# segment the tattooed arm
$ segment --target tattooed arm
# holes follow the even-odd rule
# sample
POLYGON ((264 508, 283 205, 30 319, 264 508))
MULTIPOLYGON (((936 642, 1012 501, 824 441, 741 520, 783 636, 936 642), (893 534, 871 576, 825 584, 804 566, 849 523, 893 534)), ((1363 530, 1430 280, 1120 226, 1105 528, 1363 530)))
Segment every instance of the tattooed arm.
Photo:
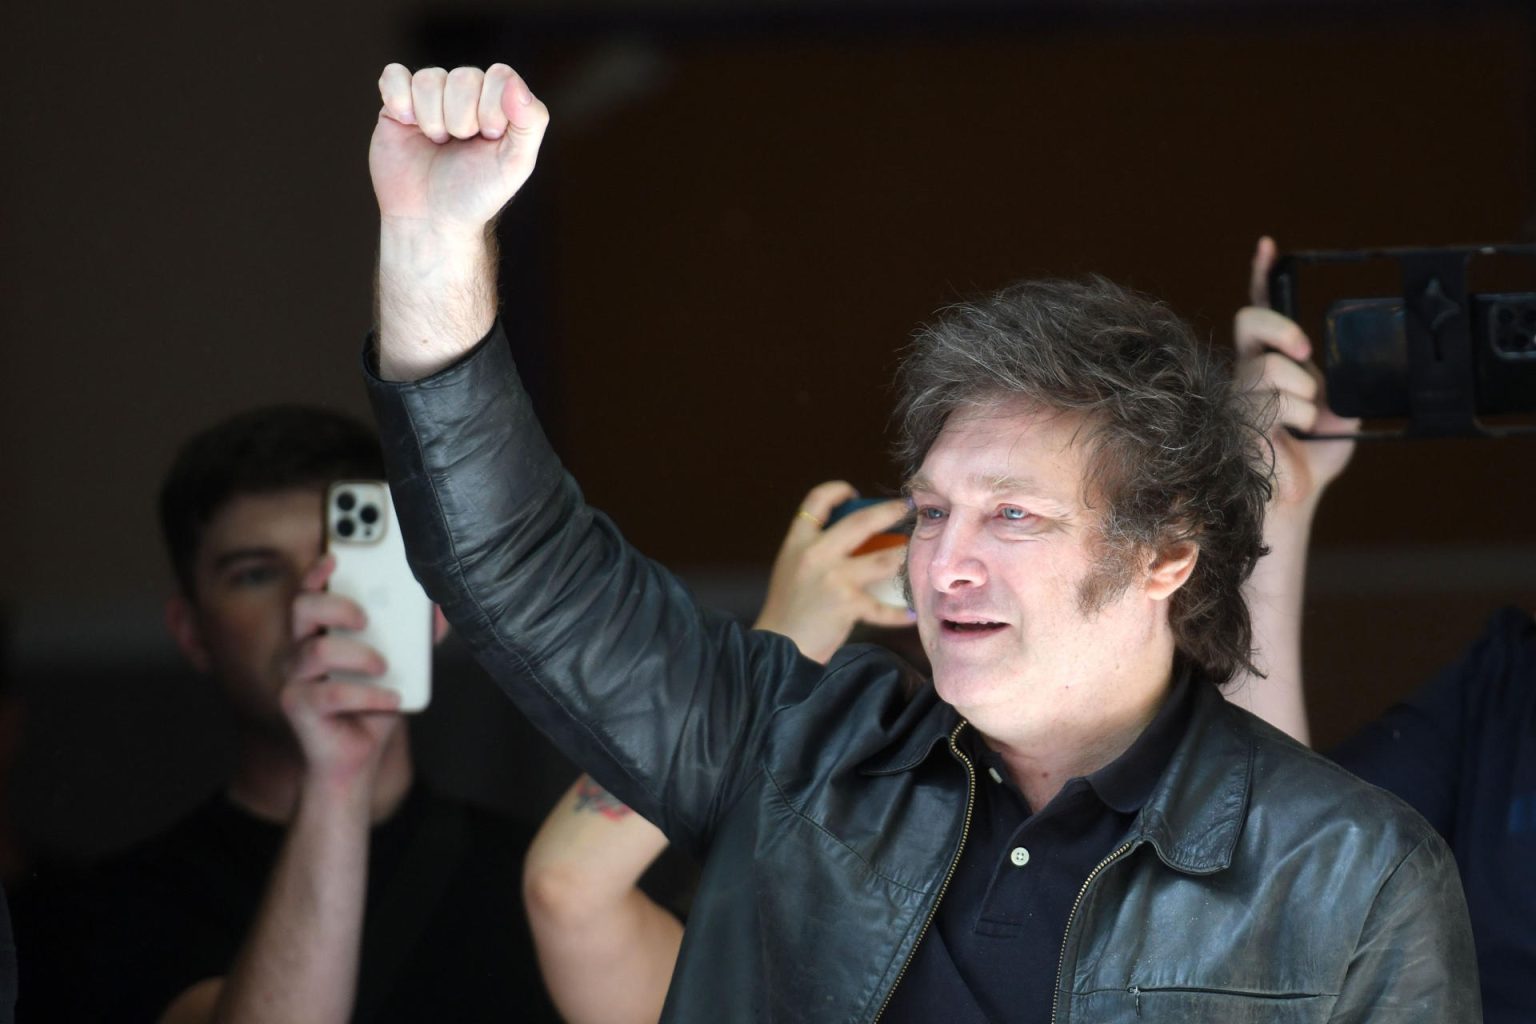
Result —
POLYGON ((527 854, 524 871, 525 900, 544 978, 559 1011, 570 1024, 653 1024, 658 1019, 682 939, 682 923, 640 891, 635 882, 668 844, 663 834, 584 774, 566 793, 543 824, 527 854))

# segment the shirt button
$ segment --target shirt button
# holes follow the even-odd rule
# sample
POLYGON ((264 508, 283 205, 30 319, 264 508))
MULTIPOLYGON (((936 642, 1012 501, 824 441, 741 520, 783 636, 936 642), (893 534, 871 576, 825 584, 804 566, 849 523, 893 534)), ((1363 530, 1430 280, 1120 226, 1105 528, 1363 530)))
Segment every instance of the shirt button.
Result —
POLYGON ((1010 859, 1013 865, 1017 867, 1023 867, 1029 862, 1030 858, 1029 850, 1021 846, 1013 849, 1010 854, 1010 859))

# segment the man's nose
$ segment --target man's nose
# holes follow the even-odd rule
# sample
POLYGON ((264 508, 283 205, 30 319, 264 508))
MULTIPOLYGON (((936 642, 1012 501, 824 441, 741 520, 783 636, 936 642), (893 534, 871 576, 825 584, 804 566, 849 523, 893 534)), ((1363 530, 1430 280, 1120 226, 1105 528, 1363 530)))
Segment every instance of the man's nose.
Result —
POLYGON ((986 572, 980 549, 981 536, 979 528, 952 517, 946 522, 934 548, 930 568, 930 576, 933 587, 941 593, 972 586, 977 586, 986 582, 986 572))

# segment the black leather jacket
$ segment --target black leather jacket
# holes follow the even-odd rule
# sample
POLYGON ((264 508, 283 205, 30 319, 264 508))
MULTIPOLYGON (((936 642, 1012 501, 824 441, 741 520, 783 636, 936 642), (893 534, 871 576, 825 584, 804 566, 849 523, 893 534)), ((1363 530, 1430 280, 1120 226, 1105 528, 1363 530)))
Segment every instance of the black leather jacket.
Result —
MULTIPOLYGON (((898 659, 875 648, 847 648, 823 669, 779 636, 751 631, 700 608, 676 579, 629 547, 606 518, 590 509, 549 450, 516 380, 500 329, 461 363, 414 385, 369 384, 416 573, 506 691, 583 769, 704 859, 704 872, 666 1010, 668 1021, 871 1021, 877 1019, 927 927, 964 841, 975 774, 953 742, 965 723, 898 659)), ((1061 951, 1055 1020, 1078 1021, 1479 1021, 1473 948, 1458 877, 1445 844, 1406 806, 1292 742, 1202 685, 1193 721, 1126 841, 1085 880, 1061 951)))

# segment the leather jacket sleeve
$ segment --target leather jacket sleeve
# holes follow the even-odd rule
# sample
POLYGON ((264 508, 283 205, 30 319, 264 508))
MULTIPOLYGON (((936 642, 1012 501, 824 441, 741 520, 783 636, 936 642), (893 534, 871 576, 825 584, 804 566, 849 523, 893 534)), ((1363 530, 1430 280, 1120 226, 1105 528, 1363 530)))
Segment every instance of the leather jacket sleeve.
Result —
POLYGON ((747 629, 724 616, 700 609, 678 579, 628 546, 608 518, 585 505, 578 487, 553 454, 518 381, 500 323, 460 362, 420 382, 388 383, 367 371, 370 396, 381 430, 394 500, 415 573, 484 666, 517 704, 572 760, 674 839, 702 851, 714 824, 752 778, 764 733, 775 709, 804 699, 822 672, 783 637, 747 629))
POLYGON ((1366 919, 1330 1020, 1336 1024, 1394 1021, 1427 1024, 1434 1022, 1480 1022, 1482 1018, 1476 960, 1461 883, 1450 851, 1437 835, 1423 838, 1382 885, 1366 919))

